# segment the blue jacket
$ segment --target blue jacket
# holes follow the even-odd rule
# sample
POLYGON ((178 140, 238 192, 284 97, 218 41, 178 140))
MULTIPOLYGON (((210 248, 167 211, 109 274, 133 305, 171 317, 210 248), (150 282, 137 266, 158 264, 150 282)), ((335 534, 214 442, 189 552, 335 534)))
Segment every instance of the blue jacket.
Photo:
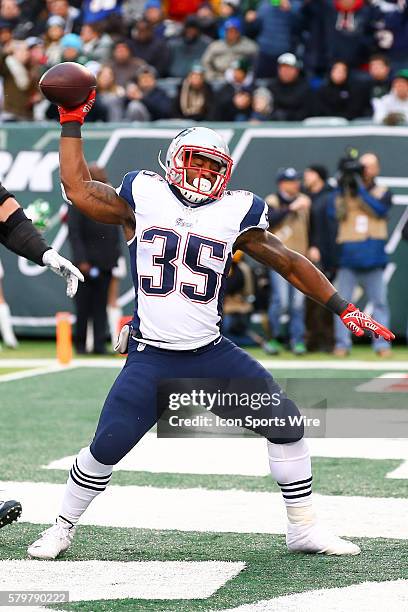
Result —
MULTIPOLYGON (((356 241, 344 242, 338 246, 338 262, 340 267, 355 269, 370 269, 378 267, 384 267, 388 262, 388 258, 385 250, 386 240, 369 238, 364 241, 356 241)), ((386 218, 392 203, 392 193, 387 189, 381 198, 376 198, 363 186, 359 185, 358 190, 358 194, 362 199, 379 217, 386 218)), ((339 189, 335 189, 329 197, 328 214, 332 220, 336 219, 336 208, 335 204, 336 198, 341 193, 339 189)))
POLYGON ((288 11, 281 10, 278 6, 273 6, 269 0, 264 0, 258 8, 257 13, 256 27, 259 32, 256 40, 262 53, 276 57, 285 52, 294 51, 294 34, 296 27, 300 6, 298 2, 292 2, 292 8, 288 11))

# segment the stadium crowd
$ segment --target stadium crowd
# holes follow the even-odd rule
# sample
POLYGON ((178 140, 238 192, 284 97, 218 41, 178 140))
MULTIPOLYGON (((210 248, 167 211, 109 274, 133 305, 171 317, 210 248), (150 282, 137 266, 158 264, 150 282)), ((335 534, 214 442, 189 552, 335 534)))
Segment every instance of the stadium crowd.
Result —
POLYGON ((408 6, 404 0, 38 0, 0 0, 0 74, 3 86, 1 121, 56 118, 56 109, 42 98, 38 90, 39 77, 50 67, 62 61, 76 61, 89 67, 97 77, 98 97, 89 121, 147 121, 174 118, 202 121, 297 121, 316 116, 372 120, 389 126, 408 122, 408 6))

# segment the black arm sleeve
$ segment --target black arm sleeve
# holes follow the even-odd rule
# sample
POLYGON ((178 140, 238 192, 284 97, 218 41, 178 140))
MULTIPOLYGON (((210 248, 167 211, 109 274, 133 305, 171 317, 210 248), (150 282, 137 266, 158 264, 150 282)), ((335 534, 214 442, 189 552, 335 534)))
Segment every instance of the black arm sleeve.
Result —
POLYGON ((11 197, 15 197, 13 193, 12 195, 0 182, 0 205, 2 205, 7 199, 11 197))
POLYGON ((45 252, 51 248, 46 243, 41 235, 26 216, 20 207, 4 222, 0 222, 0 241, 4 246, 18 255, 25 257, 37 264, 43 266, 42 258, 45 252))

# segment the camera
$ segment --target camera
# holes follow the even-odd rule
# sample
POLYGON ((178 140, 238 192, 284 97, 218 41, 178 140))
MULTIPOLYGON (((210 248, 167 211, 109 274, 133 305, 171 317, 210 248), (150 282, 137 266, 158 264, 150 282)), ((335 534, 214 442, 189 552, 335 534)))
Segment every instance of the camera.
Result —
POLYGON ((348 147, 345 152, 345 156, 339 160, 338 169, 338 184, 342 192, 347 191, 352 195, 356 195, 358 191, 358 184, 363 174, 364 167, 359 160, 359 153, 357 149, 353 147, 348 147))

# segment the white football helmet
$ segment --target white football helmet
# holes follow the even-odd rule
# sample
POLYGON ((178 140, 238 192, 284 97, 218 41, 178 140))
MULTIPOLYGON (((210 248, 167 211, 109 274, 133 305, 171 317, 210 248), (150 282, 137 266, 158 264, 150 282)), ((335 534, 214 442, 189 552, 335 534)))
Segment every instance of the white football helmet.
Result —
POLYGON ((217 199, 221 198, 230 178, 233 162, 227 145, 221 136, 211 129, 203 127, 193 127, 182 130, 171 142, 166 155, 165 165, 158 161, 166 173, 167 182, 177 187, 182 195, 191 203, 200 203, 210 199, 217 199), (205 169, 192 165, 192 155, 199 155, 214 160, 220 164, 219 170, 205 169), (197 176, 193 179, 192 184, 188 182, 187 173, 190 169, 197 172, 197 176), (203 176, 203 173, 212 175, 215 180, 211 181, 203 176))

